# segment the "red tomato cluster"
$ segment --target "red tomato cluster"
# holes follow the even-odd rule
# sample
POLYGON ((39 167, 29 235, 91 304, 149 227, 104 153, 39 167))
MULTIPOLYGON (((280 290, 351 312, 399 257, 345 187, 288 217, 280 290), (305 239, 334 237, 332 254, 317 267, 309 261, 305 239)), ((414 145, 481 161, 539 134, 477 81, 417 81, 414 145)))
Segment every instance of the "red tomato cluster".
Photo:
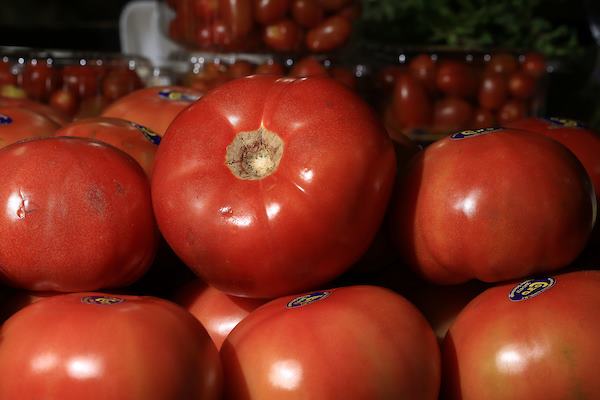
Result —
POLYGON ((175 17, 169 21, 167 30, 170 38, 192 48, 215 50, 255 51, 265 47, 272 51, 290 53, 306 50, 315 53, 329 52, 343 46, 351 35, 352 23, 360 14, 359 2, 354 0, 188 0, 174 0, 169 2, 175 13, 175 17))
POLYGON ((24 98, 49 105, 67 119, 78 117, 97 116, 104 106, 132 91, 141 88, 143 84, 136 71, 121 63, 107 63, 91 60, 84 60, 80 63, 67 63, 63 66, 59 61, 55 63, 53 59, 32 58, 23 63, 0 61, 0 96, 24 98))
POLYGON ((403 135, 391 141, 378 114, 350 89, 324 76, 301 79, 256 75, 221 84, 199 98, 169 110, 188 93, 168 87, 140 90, 112 104, 130 120, 105 117, 76 121, 59 127, 29 101, 0 108, 0 134, 12 108, 38 114, 22 123, 31 134, 41 118, 57 130, 56 137, 29 138, 0 148, 0 280, 12 290, 0 288, 0 398, 13 399, 262 399, 434 399, 543 398, 600 398, 600 388, 594 374, 600 355, 595 335, 599 323, 600 271, 578 271, 583 252, 598 253, 593 230, 597 207, 598 135, 575 122, 555 118, 521 120, 508 127, 458 131, 421 150, 403 135), (141 126, 139 115, 149 127, 158 122, 169 126, 159 134, 141 126))
POLYGON ((510 53, 495 53, 484 57, 478 57, 468 61, 443 55, 421 54, 411 57, 401 66, 388 66, 380 70, 377 77, 379 86, 389 91, 389 98, 384 107, 385 120, 389 128, 411 135, 437 138, 457 130, 476 129, 505 124, 532 114, 536 106, 535 101, 545 74, 545 62, 543 57, 535 53, 529 53, 518 58, 510 53))

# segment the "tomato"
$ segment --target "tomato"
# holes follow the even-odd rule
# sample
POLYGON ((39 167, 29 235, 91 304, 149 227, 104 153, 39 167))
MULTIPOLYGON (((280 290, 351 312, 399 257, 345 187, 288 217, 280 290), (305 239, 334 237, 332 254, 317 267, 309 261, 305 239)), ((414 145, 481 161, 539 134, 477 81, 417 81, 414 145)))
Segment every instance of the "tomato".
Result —
POLYGON ((182 306, 198 319, 207 330, 217 349, 220 349, 227 336, 236 325, 255 309, 265 303, 265 300, 230 296, 206 284, 199 280, 194 280, 179 288, 173 300, 182 306))
MULTIPOLYGON (((545 135, 559 142, 565 146, 575 154, 586 170, 592 181, 598 204, 600 204, 600 136, 595 132, 587 128, 577 121, 557 118, 537 118, 531 117, 518 120, 508 124, 507 127, 514 129, 520 129, 545 135)), ((588 248, 593 251, 597 252, 600 244, 600 225, 596 223, 588 248)))
POLYGON ((285 73, 285 69, 282 64, 273 60, 269 60, 257 66, 254 72, 256 74, 267 74, 283 76, 285 73))
POLYGON ((44 116, 52 121, 57 125, 62 125, 67 124, 69 120, 67 116, 62 112, 51 107, 45 104, 34 101, 27 99, 4 98, 0 97, 0 107, 20 107, 28 109, 44 116))
POLYGON ((600 382, 597 378, 597 371, 600 366, 600 346, 597 339, 599 322, 597 310, 600 306, 600 271, 580 271, 554 276, 544 276, 496 286, 487 290, 472 301, 460 314, 447 335, 443 348, 444 389, 445 399, 528 399, 532 398, 561 399, 573 398, 592 399, 600 398, 600 382))
POLYGON ((255 310, 234 328, 220 350, 226 383, 225 394, 228 399, 275 399, 279 398, 310 399, 437 399, 440 379, 439 349, 431 328, 415 307, 402 297, 389 290, 374 286, 350 286, 276 299, 255 310))
POLYGON ((0 60, 0 86, 5 85, 17 85, 17 76, 13 73, 11 64, 7 62, 0 60))
POLYGON ((536 86, 536 81, 534 77, 525 72, 518 71, 510 75, 508 82, 508 88, 511 95, 516 98, 521 99, 526 99, 531 98, 535 94, 536 86))
POLYGON ((304 290, 327 281, 342 273, 365 251, 380 225, 391 191, 395 173, 395 158, 393 146, 372 109, 350 90, 328 78, 290 79, 264 75, 256 75, 229 82, 215 89, 180 114, 170 126, 157 152, 152 180, 152 193, 156 216, 162 233, 177 255, 207 283, 229 294, 265 298, 304 290))
POLYGON ((403 129, 407 129, 424 128, 428 127, 432 119, 432 106, 429 97, 425 88, 418 79, 409 74, 403 74, 396 77, 391 104, 394 118, 403 129))
POLYGON ((254 65, 248 61, 242 60, 237 60, 230 65, 227 70, 227 74, 229 78, 234 79, 246 76, 252 75, 254 71, 254 65))
POLYGON ((517 120, 523 118, 528 115, 528 108, 526 104, 521 100, 511 99, 506 102, 497 112, 497 119, 500 124, 504 125, 517 120))
POLYGON ((30 99, 37 101, 46 102, 50 95, 50 93, 58 87, 59 79, 59 74, 52 64, 37 60, 33 60, 25 66, 22 73, 22 86, 30 99))
POLYGON ((291 8, 293 19, 301 26, 305 28, 312 28, 317 26, 324 18, 324 9, 318 4, 316 0, 294 0, 291 8))
POLYGON ((497 73, 489 73, 485 74, 479 87, 478 98, 479 104, 484 108, 488 110, 497 110, 505 103, 508 97, 508 82, 505 75, 497 73))
POLYGON ((79 105, 79 100, 72 90, 65 88, 61 89, 57 89, 51 93, 49 101, 49 105, 64 114, 71 117, 75 114, 79 105))
POLYGON ((392 90, 395 85, 396 81, 407 69, 397 65, 387 65, 377 71, 375 78, 375 85, 386 92, 392 90))
POLYGON ((55 136, 64 136, 85 137, 101 141, 109 144, 123 151, 128 154, 136 160, 144 170, 147 176, 150 178, 156 150, 160 141, 160 136, 147 128, 138 124, 128 121, 116 118, 100 117, 95 118, 81 119, 62 127, 56 132, 55 136))
POLYGON ((102 111, 107 107, 109 103, 107 99, 101 95, 97 95, 92 97, 81 100, 78 110, 73 119, 75 120, 85 118, 97 117, 101 115, 102 111))
POLYGON ((257 22, 261 24, 266 25, 271 24, 277 22, 285 17, 290 6, 289 4, 289 0, 254 0, 254 15, 257 22))
POLYGON ((474 110, 472 122, 470 125, 471 128, 475 129, 488 128, 496 126, 496 120, 494 115, 490 111, 483 108, 479 108, 474 110))
POLYGON ((521 67, 522 70, 535 78, 539 78, 546 73, 546 61, 543 55, 536 53, 531 52, 524 55, 521 67))
POLYGON ((496 53, 491 56, 485 67, 486 72, 497 73, 509 75, 515 72, 519 67, 518 62, 515 56, 509 53, 496 53))
POLYGON ((189 313, 173 303, 155 297, 117 296, 100 293, 75 293, 51 297, 26 307, 7 320, 2 327, 2 341, 0 345, 0 398, 43 399, 134 399, 155 400, 188 399, 220 399, 223 383, 221 362, 217 351, 206 331, 189 313))
POLYGON ((131 158, 119 150, 99 142, 78 138, 54 137, 15 143, 0 150, 0 202, 5 206, 0 221, 0 260, 2 279, 14 286, 32 290, 77 291, 122 286, 132 283, 146 271, 152 261, 155 252, 157 236, 151 205, 149 182, 140 166, 131 158))
POLYGON ((352 89, 356 89, 358 84, 357 78, 352 70, 344 67, 332 67, 330 70, 330 74, 332 78, 352 89))
POLYGON ((475 278, 489 283, 562 268, 575 259, 584 247, 594 224, 596 202, 589 177, 575 156, 562 145, 538 134, 506 129, 485 129, 457 133, 436 142, 417 155, 403 181, 397 197, 392 204, 391 229, 393 240, 404 260, 424 277, 432 282, 446 284, 464 282, 475 278))
POLYGON ((352 28, 351 22, 347 19, 341 16, 334 15, 324 20, 318 25, 307 32, 305 43, 307 48, 313 52, 328 52, 340 47, 349 39, 352 28))
POLYGON ((314 57, 308 56, 296 61, 290 70, 289 76, 297 78, 307 77, 312 76, 327 76, 328 72, 321 62, 314 57))
POLYGON ((469 97, 475 94, 477 90, 478 84, 473 67, 463 62, 452 60, 445 60, 439 63, 436 76, 436 84, 438 89, 447 95, 461 97, 469 97))
POLYGON ((102 81, 102 95, 110 102, 114 101, 136 90, 140 89, 143 85, 136 71, 125 68, 114 68, 109 71, 107 75, 102 81))
POLYGON ((207 23, 214 20, 218 17, 219 7, 219 0, 193 0, 192 5, 193 11, 195 16, 199 18, 203 22, 207 23))
POLYGON ((435 102, 433 114, 433 131, 445 134, 451 132, 465 129, 469 127, 471 123, 473 114, 473 109, 471 105, 463 99, 456 97, 446 97, 435 102))
POLYGON ((433 91, 435 89, 436 79, 436 64, 428 54, 420 54, 411 60, 408 67, 410 72, 418 79, 422 82, 422 83, 429 91, 433 91))
POLYGON ((4 147, 20 140, 38 137, 44 137, 51 136, 60 127, 43 115, 29 109, 16 106, 11 107, 0 107, 0 147, 4 147))
POLYGON ((63 85, 68 89, 69 89, 80 98, 86 98, 94 96, 100 92, 99 84, 101 71, 97 68, 90 66, 70 65, 64 67, 62 70, 63 85))
POLYGON ((344 6, 348 4, 350 0, 317 0, 317 1, 325 10, 330 11, 334 11, 342 9, 344 6))
POLYGON ((227 30, 231 35, 232 40, 236 43, 250 33, 254 25, 252 5, 252 1, 248 0, 219 0, 219 11, 227 30))
POLYGON ((347 19, 352 22, 357 21, 360 17, 362 13, 362 7, 360 2, 357 2, 347 5, 340 10, 337 15, 341 16, 347 19))
POLYGON ((157 87, 151 87, 137 90, 114 102, 104 109, 102 116, 106 117, 119 118, 135 122, 148 128, 162 136, 171 122, 176 116, 181 111, 197 100, 202 96, 202 92, 196 90, 191 88, 176 86, 161 86, 157 87))
POLYGON ((303 36, 303 32, 297 23, 289 19, 286 19, 265 27, 263 35, 263 40, 271 49, 282 52, 291 52, 299 48, 303 36))

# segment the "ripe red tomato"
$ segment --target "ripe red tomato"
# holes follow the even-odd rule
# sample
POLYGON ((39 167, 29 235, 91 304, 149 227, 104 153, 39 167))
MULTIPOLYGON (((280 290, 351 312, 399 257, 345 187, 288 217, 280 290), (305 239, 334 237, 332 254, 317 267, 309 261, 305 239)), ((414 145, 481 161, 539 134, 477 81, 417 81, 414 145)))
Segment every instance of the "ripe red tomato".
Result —
POLYGON ((486 70, 487 72, 504 74, 509 75, 515 72, 519 67, 517 59, 515 56, 509 53, 496 53, 491 56, 489 61, 486 64, 486 70))
POLYGON ((461 97, 469 97, 475 94, 478 87, 478 83, 473 69, 468 63, 452 60, 444 60, 438 64, 436 79, 436 84, 438 89, 447 95, 461 97))
POLYGON ((49 99, 50 93, 58 87, 59 75, 56 68, 50 63, 38 60, 32 60, 32 62, 27 64, 24 68, 22 74, 22 86, 30 100, 45 102, 49 99))
POLYGON ((415 307, 402 297, 387 289, 375 286, 350 286, 276 299, 257 309, 238 324, 227 338, 221 350, 226 385, 225 392, 228 399, 271 399, 284 398, 311 399, 437 399, 440 379, 439 350, 435 337, 428 323, 415 307))
POLYGON ((284 52, 290 52, 298 49, 302 41, 303 33, 298 24, 289 19, 284 19, 273 24, 266 26, 264 30, 263 37, 264 42, 273 50, 284 52))
POLYGON ((0 150, 0 203, 4 205, 0 220, 0 259, 2 278, 13 286, 33 290, 74 291, 124 286, 136 280, 146 271, 153 259, 157 238, 150 197, 149 182, 140 166, 130 157, 111 146, 82 138, 53 137, 12 144, 0 150))
POLYGON ((560 144, 538 134, 506 129, 486 129, 457 133, 436 142, 415 157, 392 207, 391 228, 395 244, 407 262, 428 280, 443 284, 464 282, 474 278, 489 282, 516 278, 539 272, 556 270, 570 264, 583 249, 594 223, 595 200, 589 177, 574 155, 560 144))
POLYGON ((227 70, 227 74, 230 79, 234 79, 246 76, 252 75, 254 71, 254 66, 251 62, 244 60, 236 60, 235 62, 228 66, 227 70))
POLYGON ((506 102, 497 112, 497 120, 501 125, 505 125, 509 123, 523 118, 528 115, 528 109, 526 104, 523 100, 511 99, 506 102))
POLYGON ((125 68, 112 68, 107 74, 102 81, 102 94, 110 103, 132 92, 141 88, 143 84, 136 71, 125 68))
POLYGON ((12 316, 2 327, 2 341, 0 345, 0 399, 78 399, 87 398, 102 399, 161 400, 184 399, 220 399, 223 384, 221 363, 216 349, 205 329, 187 312, 174 304, 160 298, 113 295, 98 293, 80 293, 55 296, 28 306, 12 316))
POLYGON ((569 398, 592 399, 600 398, 600 381, 596 375, 600 365, 600 347, 597 337, 599 323, 598 312, 600 305, 600 271, 580 271, 556 276, 545 276, 490 288, 473 300, 460 314, 446 337, 443 349, 444 391, 445 399, 505 399, 523 400, 533 398, 546 399, 565 399, 569 398))
POLYGON ((435 89, 436 79, 436 65, 429 54, 419 54, 409 62, 408 68, 413 75, 422 82, 422 83, 429 91, 433 91, 435 89))
POLYGON ((27 99, 4 98, 0 97, 0 107, 19 107, 26 108, 44 116, 53 121, 57 125, 61 126, 69 122, 69 118, 65 114, 60 111, 53 108, 45 104, 34 101, 27 99))
POLYGON ((285 69, 282 64, 273 60, 269 60, 257 66, 254 72, 256 74, 266 74, 282 76, 285 75, 285 69))
POLYGON ((99 84, 102 71, 100 68, 87 65, 70 65, 64 67, 62 70, 62 78, 64 86, 82 99, 95 96, 100 92, 99 84))
POLYGON ((299 25, 305 28, 312 28, 317 26, 324 18, 324 9, 318 4, 316 0, 294 0, 292 4, 292 9, 291 9, 293 18, 299 25))
POLYGON ((327 281, 342 273, 365 251, 380 225, 390 194, 395 174, 395 157, 392 143, 373 111, 356 94, 331 79, 323 78, 290 79, 263 75, 256 75, 229 82, 215 89, 180 114, 170 126, 157 152, 152 180, 152 193, 156 217, 164 237, 181 259, 209 284, 229 294, 257 297, 269 297, 301 291, 327 281))
POLYGON ((132 122, 116 118, 100 117, 95 118, 81 119, 65 126, 56 131, 55 136, 64 136, 85 137, 97 140, 111 145, 123 151, 133 157, 145 171, 147 176, 150 178, 156 150, 160 141, 160 136, 147 128, 132 122))
POLYGON ((452 132, 469 128, 473 117, 473 107, 466 100, 456 97, 451 97, 449 96, 437 101, 434 106, 433 117, 433 132, 445 134, 452 132))
POLYGON ((254 16, 257 22, 264 25, 272 24, 281 20, 285 17, 289 7, 289 0, 254 0, 254 16))
POLYGON ((310 56, 307 56, 294 63, 289 73, 289 76, 297 78, 300 78, 312 76, 327 76, 328 72, 321 62, 314 57, 310 56))
POLYGON ((59 126, 43 115, 29 109, 15 106, 9 107, 0 107, 0 147, 4 147, 8 145, 24 139, 39 137, 45 137, 52 136, 59 126))
POLYGON ((536 88, 536 79, 527 73, 522 71, 518 71, 510 75, 508 82, 508 88, 511 95, 516 98, 521 99, 527 99, 531 98, 535 94, 536 88))
POLYGON ((484 75, 479 88, 478 97, 479 104, 484 108, 490 110, 497 110, 504 104, 508 96, 508 83, 505 75, 497 73, 488 73, 484 75))
POLYGON ((335 15, 324 20, 318 25, 307 32, 305 42, 308 49, 313 52, 319 53, 331 51, 340 47, 349 39, 351 33, 352 27, 351 21, 341 16, 335 15))
POLYGON ((194 280, 186 284, 178 290, 174 299, 179 304, 198 319, 206 329, 214 343, 219 351, 226 338, 233 328, 251 312, 266 302, 266 300, 237 297, 228 295, 206 284, 199 280, 194 280))
POLYGON ((250 33, 254 25, 252 1, 244 0, 219 0, 219 12, 227 31, 231 36, 232 42, 237 42, 244 39, 244 37, 250 33))
POLYGON ((546 61, 543 55, 536 53, 528 53, 524 55, 521 68, 525 72, 529 74, 535 78, 539 78, 546 73, 546 61))
POLYGON ((50 106, 58 110, 62 113, 70 117, 73 117, 77 110, 79 105, 79 100, 74 92, 67 88, 61 88, 63 89, 58 89, 52 92, 50 96, 49 103, 50 106))
POLYGON ((432 105, 427 92, 421 81, 410 74, 405 73, 396 77, 393 91, 391 107, 392 107, 393 117, 403 129, 428 128, 431 122, 433 115, 432 105))
POLYGON ((483 108, 479 108, 474 111, 472 123, 469 125, 473 129, 477 129, 494 127, 496 124, 496 120, 494 115, 490 111, 483 108))
POLYGON ((161 86, 159 87, 151 87, 137 90, 114 102, 104 109, 101 116, 106 117, 119 118, 131 121, 139 124, 148 128, 162 136, 171 122, 176 116, 181 111, 200 98, 203 93, 191 88, 176 86, 161 86))

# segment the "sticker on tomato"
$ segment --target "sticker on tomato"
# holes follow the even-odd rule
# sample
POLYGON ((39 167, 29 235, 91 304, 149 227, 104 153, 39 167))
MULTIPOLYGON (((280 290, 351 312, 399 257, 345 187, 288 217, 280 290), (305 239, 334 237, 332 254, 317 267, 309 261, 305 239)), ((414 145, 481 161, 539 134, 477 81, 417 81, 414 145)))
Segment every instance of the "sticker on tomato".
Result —
POLYGON ((297 308, 305 306, 324 299, 332 293, 329 291, 318 291, 314 292, 304 295, 300 296, 294 299, 287 303, 287 308, 297 308))
POLYGON ((102 305, 104 306, 113 305, 125 302, 125 299, 119 297, 100 295, 94 295, 90 296, 86 296, 81 298, 81 302, 85 304, 102 305))
POLYGON ((0 126, 5 125, 11 124, 13 122, 12 118, 6 115, 2 114, 0 114, 0 126))
POLYGON ((543 118, 552 125, 550 128, 586 128, 586 125, 580 121, 575 120, 571 119, 560 118, 550 117, 546 117, 548 118, 543 118))
POLYGON ((162 98, 172 101, 182 101, 191 103, 199 100, 200 96, 188 94, 179 91, 169 90, 162 90, 157 94, 162 98))
POLYGON ((535 278, 526 280, 522 282, 513 288, 510 292, 508 297, 511 301, 516 302, 527 300, 539 295, 550 288, 555 285, 557 279, 550 277, 545 278, 535 278))
POLYGON ((458 132, 455 133, 450 136, 450 138, 455 140, 471 138, 472 137, 479 136, 497 131, 500 129, 496 128, 488 127, 490 128, 483 128, 470 130, 466 130, 458 132))
POLYGON ((142 125, 138 124, 134 122, 131 122, 131 125, 137 129, 142 133, 144 137, 154 144, 159 145, 161 141, 161 137, 155 132, 148 128, 142 125))

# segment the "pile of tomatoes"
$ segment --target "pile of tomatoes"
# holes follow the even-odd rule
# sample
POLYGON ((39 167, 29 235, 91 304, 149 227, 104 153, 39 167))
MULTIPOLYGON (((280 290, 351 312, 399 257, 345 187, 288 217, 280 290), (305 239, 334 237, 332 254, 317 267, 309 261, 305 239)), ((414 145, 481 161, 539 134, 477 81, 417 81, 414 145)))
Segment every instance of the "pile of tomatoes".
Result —
POLYGON ((271 0, 249 1, 230 0, 226 1, 208 0, 170 0, 166 2, 174 12, 174 17, 168 23, 168 37, 192 49, 219 51, 232 51, 253 52, 266 49, 274 52, 292 53, 308 51, 314 53, 324 53, 339 49, 348 41, 352 31, 352 22, 360 16, 360 2, 353 0, 271 0))
POLYGON ((50 109, 32 100, 6 100, 0 108, 0 277, 2 281, 0 315, 0 398, 39 399, 335 399, 504 399, 600 397, 600 384, 595 374, 600 354, 596 333, 600 303, 599 234, 595 224, 600 186, 600 137, 577 122, 553 118, 522 118, 508 124, 455 131, 422 149, 407 137, 388 133, 379 114, 354 91, 325 75, 299 79, 260 74, 224 82, 206 93, 187 87, 157 87, 135 90, 111 103, 99 117, 52 121, 50 109))

